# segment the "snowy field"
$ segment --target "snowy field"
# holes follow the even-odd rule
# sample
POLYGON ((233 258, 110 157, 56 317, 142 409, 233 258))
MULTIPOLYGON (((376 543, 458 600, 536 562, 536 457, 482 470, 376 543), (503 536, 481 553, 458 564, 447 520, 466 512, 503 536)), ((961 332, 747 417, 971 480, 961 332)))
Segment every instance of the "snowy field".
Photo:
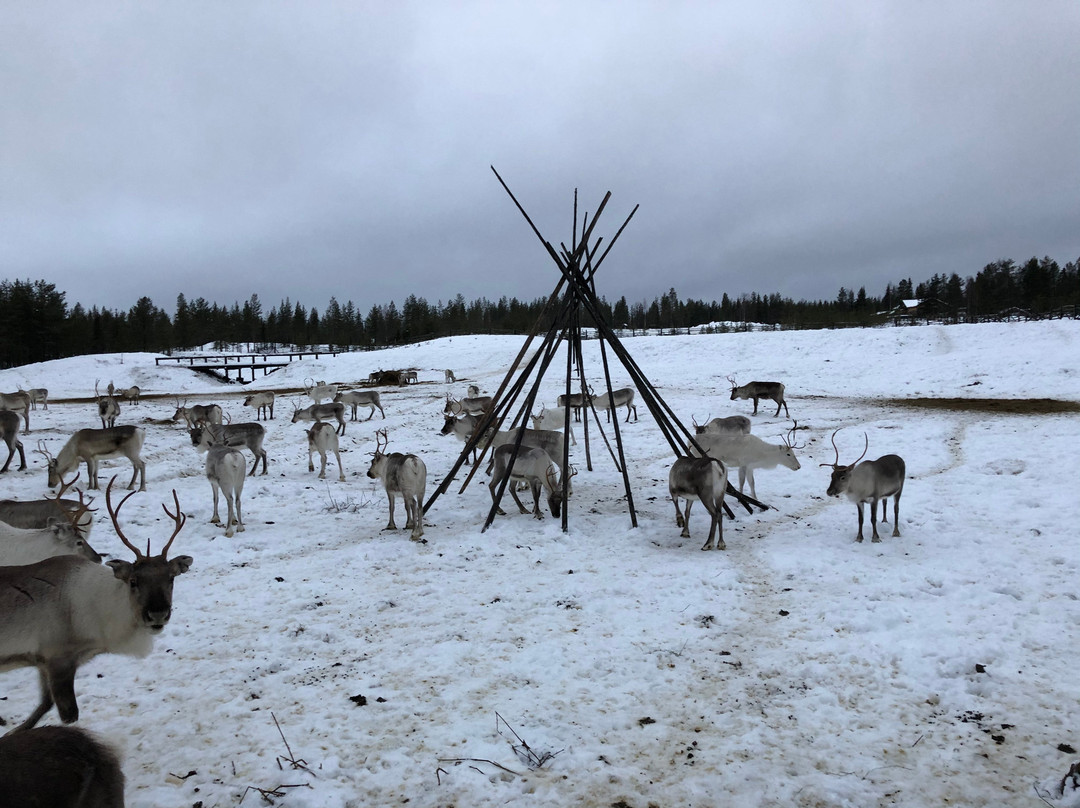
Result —
MULTIPOLYGON (((161 543, 172 531, 161 509, 174 488, 190 520, 171 552, 194 556, 194 567, 176 581, 173 618, 146 659, 98 656, 76 678, 82 725, 113 743, 123 756, 129 807, 152 808, 277 805, 298 808, 533 805, 542 806, 1080 806, 1080 790, 1062 780, 1080 753, 1080 549, 1076 536, 1080 483, 1080 322, 630 338, 624 344, 681 419, 751 413, 751 402, 729 402, 726 378, 782 380, 800 431, 802 469, 758 472, 757 493, 774 509, 725 521, 726 552, 701 552, 707 521, 697 505, 691 540, 681 540, 665 485, 672 453, 645 407, 623 431, 640 527, 631 528, 620 477, 599 440, 588 472, 581 443, 571 451, 578 469, 566 535, 550 514, 541 524, 512 508, 481 535, 490 499, 482 474, 461 494, 460 479, 428 511, 424 545, 386 531, 386 495, 365 475, 376 427, 388 428, 391 451, 414 451, 427 462, 429 495, 450 469, 463 444, 439 435, 445 392, 463 395, 469 382, 493 393, 522 343, 521 337, 457 337, 398 349, 300 362, 245 386, 221 383, 179 367, 155 367, 152 355, 92 356, 0 371, 0 390, 48 386, 54 403, 31 414, 27 470, 0 477, 0 497, 37 498, 47 493, 44 459, 31 451, 42 439, 54 454, 76 428, 100 426, 90 397, 95 379, 144 389, 143 404, 124 407, 119 422, 145 425, 148 491, 129 500, 120 518, 130 537, 161 543), (283 396, 268 427, 269 475, 249 478, 243 496, 247 530, 230 539, 209 523, 212 492, 184 428, 171 422, 175 396, 221 404, 235 423, 254 419, 242 396, 258 389, 297 390, 306 376, 351 385, 378 368, 418 368, 420 384, 381 391, 387 419, 349 424, 343 440, 346 483, 307 472, 305 434, 283 396), (908 462, 898 539, 886 527, 881 544, 855 544, 855 505, 825 497, 835 429, 842 463, 857 457, 868 434, 870 458, 897 452, 908 462), (1046 404, 957 406, 934 398, 1069 401, 1064 413, 1046 404), (459 383, 443 384, 443 368, 453 368, 459 383)), ((26 669, 0 674, 0 717, 11 727, 37 704, 37 674, 26 669)), ((99 497, 92 543, 103 553, 126 558, 99 497)), ((775 443, 790 425, 765 401, 753 432, 775 443)), ((586 344, 586 373, 599 391, 601 372, 596 342, 586 344)), ((103 476, 130 477, 128 461, 107 461, 103 476)), ((544 381, 544 398, 550 407, 562 385, 554 373, 544 381)))

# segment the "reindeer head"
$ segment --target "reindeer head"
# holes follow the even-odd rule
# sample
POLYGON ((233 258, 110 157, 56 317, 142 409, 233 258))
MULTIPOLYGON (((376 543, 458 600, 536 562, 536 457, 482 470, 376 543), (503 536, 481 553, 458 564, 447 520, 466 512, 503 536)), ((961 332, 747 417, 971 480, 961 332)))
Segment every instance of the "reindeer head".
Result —
POLYGON ((711 419, 711 417, 707 417, 704 423, 700 424, 696 421, 696 417, 692 415, 692 423, 694 427, 696 434, 703 434, 706 432, 707 426, 711 419))
POLYGON ((736 400, 736 393, 738 386, 734 377, 730 375, 726 377, 728 382, 731 386, 731 396, 730 400, 736 400))
POLYGON ((136 491, 129 492, 114 509, 111 500, 111 490, 115 479, 114 475, 106 489, 106 505, 115 531, 121 540, 135 555, 135 562, 111 560, 107 562, 117 579, 128 584, 132 606, 143 626, 155 633, 161 631, 170 618, 174 577, 188 571, 193 561, 192 557, 185 555, 167 559, 167 553, 173 541, 185 525, 187 516, 181 512, 175 488, 173 492, 176 513, 169 512, 166 506, 162 505, 164 512, 174 521, 175 529, 158 556, 150 556, 149 538, 147 542, 147 554, 143 553, 124 536, 118 521, 119 510, 136 491))
POLYGON ((836 429, 830 438, 836 454, 835 462, 832 464, 824 463, 819 466, 831 466, 832 472, 829 486, 827 490, 827 496, 838 497, 846 491, 850 480, 851 473, 866 454, 868 449, 868 436, 864 431, 864 450, 857 460, 848 465, 840 465, 839 460, 839 452, 835 442, 835 436, 840 430, 836 429))
POLYGON ((74 463, 69 464, 64 468, 60 469, 58 458, 52 455, 47 448, 43 440, 39 440, 38 445, 37 452, 43 455, 46 459, 48 475, 48 487, 53 488, 63 483, 63 474, 68 473, 73 467, 77 467, 77 457, 74 463))
POLYGON ((383 475, 386 465, 386 455, 384 451, 388 443, 387 429, 380 429, 376 431, 376 448, 372 454, 372 460, 367 475, 370 479, 378 479, 383 475))

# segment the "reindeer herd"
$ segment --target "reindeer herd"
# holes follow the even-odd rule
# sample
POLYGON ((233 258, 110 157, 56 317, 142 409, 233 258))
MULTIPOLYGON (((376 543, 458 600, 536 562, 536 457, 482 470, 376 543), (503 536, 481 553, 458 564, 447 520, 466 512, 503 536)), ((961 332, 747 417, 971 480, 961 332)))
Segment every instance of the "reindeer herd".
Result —
MULTIPOLYGON (((48 485, 59 493, 34 502, 0 500, 0 671, 23 667, 39 670, 41 700, 29 717, 10 732, 28 732, 55 705, 65 725, 79 718, 73 680, 80 665, 100 653, 145 655, 170 618, 174 579, 192 566, 191 556, 168 557, 169 549, 187 522, 174 489, 172 511, 161 505, 175 527, 158 556, 140 551, 122 532, 119 511, 134 493, 146 490, 146 465, 141 456, 147 430, 143 426, 116 425, 121 400, 138 405, 141 392, 138 387, 100 392, 95 381, 95 408, 102 427, 78 429, 54 456, 41 440, 37 449, 47 460, 48 485), (77 489, 78 499, 63 497, 76 483, 85 462, 87 490, 100 490, 99 463, 110 458, 127 458, 133 469, 126 496, 113 507, 114 476, 105 489, 106 507, 115 533, 136 559, 103 561, 89 542, 94 502, 77 489)), ((506 487, 521 512, 542 520, 541 491, 552 516, 559 517, 576 470, 564 464, 563 408, 569 405, 578 421, 584 409, 611 411, 626 406, 626 422, 637 419, 633 388, 558 398, 559 411, 532 416, 533 428, 520 427, 474 435, 492 410, 493 400, 471 385, 463 398, 446 395, 442 433, 472 443, 474 465, 478 449, 491 452, 489 489, 494 508, 506 487), (518 484, 532 491, 532 511, 518 497, 518 484)), ((780 445, 751 434, 751 419, 741 414, 696 422, 690 457, 678 457, 669 469, 668 486, 682 537, 689 538, 691 504, 700 501, 711 519, 704 550, 724 550, 723 519, 731 469, 738 469, 738 492, 749 482, 750 496, 757 499, 754 471, 780 466, 799 471, 796 421, 780 445)), ((232 424, 219 404, 191 404, 177 399, 171 422, 185 425, 193 448, 206 456, 204 471, 213 493, 213 524, 224 525, 226 537, 245 530, 241 500, 246 477, 268 472, 264 421, 274 420, 275 393, 268 391, 247 396, 242 404, 255 410, 256 422, 232 424), (225 495, 224 520, 219 511, 220 495, 225 495), (249 470, 243 449, 254 457, 249 470)), ((338 442, 346 430, 345 407, 355 422, 360 406, 386 417, 378 391, 341 389, 312 381, 304 386, 312 405, 293 404, 292 423, 314 422, 306 431, 309 472, 314 472, 313 454, 321 455, 320 480, 325 478, 329 454, 336 458, 340 482, 346 481, 338 442)), ((852 464, 841 464, 834 431, 831 439, 835 454, 827 496, 851 498, 858 511, 858 542, 863 541, 864 505, 869 503, 873 542, 878 542, 877 503, 884 523, 888 498, 893 498, 893 536, 898 536, 899 502, 906 474, 904 461, 894 453, 863 462, 869 444, 852 464)), ((379 429, 366 477, 382 481, 388 500, 387 530, 396 530, 395 502, 402 497, 410 539, 425 542, 423 508, 428 471, 419 455, 387 452, 387 430, 379 429)), ((122 772, 107 763, 110 753, 89 736, 50 727, 33 742, 63 754, 103 760, 100 784, 89 783, 84 794, 120 794, 120 798, 50 803, 122 806, 122 772)), ((7 472, 17 450, 22 471, 28 468, 19 432, 29 432, 29 413, 40 405, 47 410, 47 389, 0 394, 0 436, 10 451, 1 472, 7 472)), ((752 399, 756 416, 759 399, 770 399, 788 414, 783 383, 755 381, 739 387, 731 376, 731 401, 752 399)), ((0 781, 18 782, 24 772, 4 768, 18 757, 0 740, 0 781)), ((445 371, 446 383, 457 382, 452 371, 445 371)))

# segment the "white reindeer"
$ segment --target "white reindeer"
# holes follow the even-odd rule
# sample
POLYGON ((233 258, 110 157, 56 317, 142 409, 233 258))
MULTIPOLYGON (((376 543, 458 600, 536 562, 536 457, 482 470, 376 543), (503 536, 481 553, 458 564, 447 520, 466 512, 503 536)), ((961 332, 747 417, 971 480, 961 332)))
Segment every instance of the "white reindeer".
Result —
POLYGON ((389 521, 384 530, 397 530, 394 519, 395 500, 398 495, 403 497, 407 517, 405 529, 411 529, 411 541, 423 541, 423 500, 425 492, 427 471, 424 462, 414 454, 393 453, 388 455, 383 452, 388 441, 386 430, 378 430, 376 434, 377 445, 367 475, 370 479, 382 479, 389 503, 389 521))
MULTIPOLYGON (((754 470, 771 469, 781 465, 792 470, 799 470, 802 466, 795 454, 796 449, 804 448, 794 444, 794 436, 798 422, 785 437, 782 445, 770 444, 755 435, 726 435, 707 433, 696 435, 695 439, 709 455, 723 461, 728 468, 739 467, 739 492, 742 493, 746 482, 750 484, 751 497, 757 498, 754 477, 754 470)), ((696 450, 691 449, 693 454, 697 454, 696 450)))
POLYGON ((110 483, 106 491, 106 502, 117 536, 136 556, 135 562, 111 560, 103 567, 77 555, 58 556, 26 566, 0 567, 0 656, 0 671, 21 667, 37 667, 40 676, 41 700, 34 712, 11 732, 19 732, 32 727, 55 705, 64 724, 77 721, 79 713, 73 683, 78 667, 99 654, 108 652, 143 657, 152 649, 153 637, 163 629, 171 617, 173 580, 190 568, 193 559, 187 555, 168 559, 166 553, 186 522, 174 490, 175 514, 162 507, 176 525, 172 535, 158 556, 143 555, 123 534, 117 521, 120 508, 135 492, 131 492, 113 510, 110 483))
POLYGON ((876 525, 877 502, 882 502, 882 523, 887 522, 887 506, 890 495, 894 498, 894 522, 893 537, 900 537, 898 522, 899 500, 903 490, 906 473, 906 464, 900 456, 893 454, 884 455, 876 460, 860 462, 868 450, 868 437, 864 432, 864 453, 851 465, 839 465, 839 452, 835 442, 836 429, 831 437, 836 456, 834 464, 820 464, 833 467, 827 496, 838 497, 843 494, 856 503, 858 514, 858 527, 857 542, 863 542, 864 503, 869 503, 872 528, 872 542, 881 542, 876 525))
POLYGON ((239 449, 228 444, 223 435, 223 427, 208 424, 197 441, 193 433, 193 441, 200 451, 206 451, 205 474, 212 487, 213 495, 213 512, 210 523, 220 525, 219 506, 219 494, 224 493, 227 506, 226 530, 225 537, 232 537, 235 532, 244 532, 245 528, 242 520, 241 497, 246 475, 246 461, 239 449))
MULTIPOLYGON (((564 427, 564 412, 557 410, 548 412, 542 404, 540 414, 531 416, 532 425, 533 429, 540 430, 562 430, 564 427)), ((571 422, 568 433, 571 441, 571 445, 577 445, 575 434, 571 422)))
POLYGON ((321 466, 318 478, 325 479, 328 453, 332 452, 336 458, 339 469, 339 481, 346 482, 340 457, 338 436, 332 425, 326 422, 317 422, 306 433, 308 441, 309 467, 309 472, 314 472, 313 453, 318 452, 321 459, 321 466))
POLYGON ((675 508, 677 526, 682 527, 681 537, 690 539, 689 522, 690 509, 694 501, 701 501, 711 517, 709 534, 702 550, 718 549, 727 550, 723 537, 723 502, 727 484, 727 472, 723 463, 713 458, 678 457, 669 472, 669 492, 675 508), (685 513, 679 513, 679 498, 685 499, 685 513))
POLYGON ((315 382, 311 379, 305 379, 305 392, 313 401, 317 405, 322 403, 324 399, 333 399, 338 392, 338 388, 336 384, 328 384, 322 380, 315 382))
POLYGON ((94 563, 101 563, 101 557, 83 537, 73 517, 66 516, 62 521, 52 517, 45 528, 19 528, 0 521, 0 566, 10 566, 31 564, 51 557, 70 554, 82 556, 94 563))

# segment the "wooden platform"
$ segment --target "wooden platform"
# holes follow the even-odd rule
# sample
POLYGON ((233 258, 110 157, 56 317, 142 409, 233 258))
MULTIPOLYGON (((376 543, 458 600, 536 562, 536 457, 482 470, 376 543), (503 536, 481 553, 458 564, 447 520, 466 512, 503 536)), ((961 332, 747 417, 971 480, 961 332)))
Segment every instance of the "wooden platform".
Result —
POLYGON ((306 352, 198 355, 184 355, 160 356, 155 358, 156 365, 172 362, 200 371, 222 373, 228 379, 234 371, 237 375, 237 381, 244 382, 244 374, 249 371, 251 375, 250 381, 254 381, 257 370, 261 370, 264 376, 295 361, 310 357, 317 359, 321 356, 337 356, 339 351, 313 351, 306 352))

